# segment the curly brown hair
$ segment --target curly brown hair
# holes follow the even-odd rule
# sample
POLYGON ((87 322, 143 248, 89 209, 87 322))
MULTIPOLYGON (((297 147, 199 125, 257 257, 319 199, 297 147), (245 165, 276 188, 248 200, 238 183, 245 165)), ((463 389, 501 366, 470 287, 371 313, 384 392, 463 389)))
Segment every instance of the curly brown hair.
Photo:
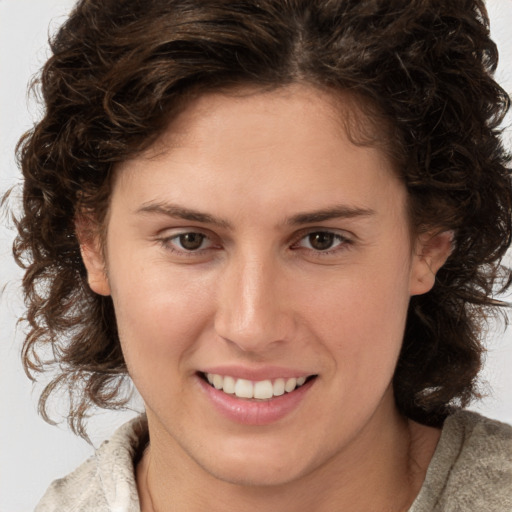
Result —
POLYGON ((23 282, 29 327, 23 349, 23 363, 29 376, 57 365, 58 371, 40 397, 40 410, 46 419, 48 398, 60 387, 68 388, 71 397, 69 423, 75 431, 85 436, 84 421, 91 406, 120 407, 127 401, 119 386, 127 372, 118 337, 112 299, 94 294, 89 288, 75 232, 76 212, 89 211, 101 226, 107 213, 114 165, 150 146, 191 95, 244 84, 275 88, 298 82, 344 91, 368 105, 375 123, 393 127, 387 133, 398 171, 408 191, 411 222, 417 232, 430 226, 455 231, 454 249, 428 294, 411 298, 403 347, 394 378, 395 397, 400 412, 426 424, 439 425, 452 406, 465 405, 477 395, 476 376, 481 366, 483 329, 487 317, 503 305, 493 297, 510 285, 509 273, 500 262, 511 241, 511 205, 510 157, 501 144, 499 126, 509 106, 509 97, 492 78, 497 64, 497 50, 489 35, 488 17, 482 0, 175 0, 81 0, 51 42, 52 55, 44 67, 39 81, 45 106, 44 117, 19 141, 18 156, 24 176, 23 213, 17 220, 18 235, 14 245, 15 258, 26 270, 23 282))

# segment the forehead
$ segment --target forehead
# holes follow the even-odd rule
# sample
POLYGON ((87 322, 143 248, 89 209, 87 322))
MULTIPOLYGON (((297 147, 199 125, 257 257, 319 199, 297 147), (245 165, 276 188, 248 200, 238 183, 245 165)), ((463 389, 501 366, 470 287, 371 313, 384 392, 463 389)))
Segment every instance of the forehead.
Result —
POLYGON ((143 154, 119 166, 118 180, 133 203, 171 203, 201 210, 206 206, 229 216, 235 211, 257 216, 279 205, 280 215, 291 216, 298 211, 311 211, 342 204, 348 207, 374 209, 375 196, 400 185, 391 161, 379 147, 353 142, 349 128, 357 122, 365 123, 353 102, 312 87, 296 86, 268 91, 243 90, 204 94, 195 99, 173 120, 159 140, 143 154))
MULTIPOLYGON (((265 89, 256 85, 247 85, 226 88, 218 91, 193 93, 184 98, 181 109, 171 119, 166 129, 156 142, 144 154, 152 159, 170 149, 189 143, 191 139, 206 135, 209 140, 222 136, 230 126, 235 134, 251 132, 251 123, 276 127, 281 126, 289 132, 292 125, 296 126, 297 132, 302 128, 301 123, 309 122, 313 116, 322 120, 322 132, 330 131, 350 140, 353 144, 377 148, 381 150, 393 160, 394 142, 391 137, 392 128, 388 119, 383 116, 378 106, 368 100, 346 91, 306 84, 295 83, 290 85, 265 89), (281 112, 279 118, 272 115, 277 109, 281 112), (206 124, 210 125, 208 130, 201 130, 206 124)), ((309 132, 309 137, 315 139, 315 134, 309 132)), ((322 133, 316 133, 321 138, 322 133)))

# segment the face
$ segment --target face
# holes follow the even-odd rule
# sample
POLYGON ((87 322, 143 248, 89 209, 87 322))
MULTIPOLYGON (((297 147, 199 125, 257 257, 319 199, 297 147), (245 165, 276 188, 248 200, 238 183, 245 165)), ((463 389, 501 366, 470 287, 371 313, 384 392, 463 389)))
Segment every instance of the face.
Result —
POLYGON ((436 246, 411 237, 406 212, 406 192, 382 150, 351 144, 340 122, 340 100, 310 87, 294 86, 270 92, 241 91, 237 94, 207 94, 194 101, 171 125, 165 135, 149 151, 119 166, 107 222, 105 262, 97 243, 86 246, 84 256, 92 289, 113 298, 122 346, 130 374, 146 404, 152 444, 192 471, 201 471, 226 481, 265 484, 281 484, 315 471, 334 460, 347 460, 364 446, 367 451, 376 432, 390 425, 396 415, 390 384, 400 350, 410 295, 426 292, 432 285, 433 267, 437 266, 436 246))

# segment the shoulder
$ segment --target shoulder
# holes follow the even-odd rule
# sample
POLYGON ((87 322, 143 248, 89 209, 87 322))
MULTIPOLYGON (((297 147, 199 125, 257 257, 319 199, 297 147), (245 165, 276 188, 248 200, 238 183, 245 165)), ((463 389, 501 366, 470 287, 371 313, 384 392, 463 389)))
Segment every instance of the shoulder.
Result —
POLYGON ((144 416, 140 416, 125 424, 116 431, 110 440, 106 441, 97 449, 95 454, 70 474, 53 482, 37 506, 34 512, 51 512, 64 511, 83 512, 93 510, 99 512, 115 511, 120 512, 130 512, 139 510, 139 504, 135 480, 133 460, 147 432, 147 424, 144 416))
POLYGON ((499 485, 505 483, 510 498, 512 491, 512 426, 495 420, 489 419, 469 411, 460 411, 453 416, 447 419, 446 430, 446 448, 451 447, 451 451, 461 447, 456 457, 454 466, 457 470, 456 474, 462 474, 468 477, 478 476, 488 485, 496 491, 504 488, 499 485))
POLYGON ((468 411, 459 411, 446 419, 437 448, 430 464, 423 487, 410 512, 436 511, 451 512, 470 512, 474 511, 499 512, 512 509, 512 426, 490 419, 468 411))

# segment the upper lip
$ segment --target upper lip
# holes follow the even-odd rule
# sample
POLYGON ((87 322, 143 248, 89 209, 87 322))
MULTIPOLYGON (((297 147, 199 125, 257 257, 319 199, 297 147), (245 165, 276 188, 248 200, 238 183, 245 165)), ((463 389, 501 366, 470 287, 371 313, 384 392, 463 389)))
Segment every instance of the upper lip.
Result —
POLYGON ((205 373, 216 374, 224 376, 230 376, 237 379, 244 379, 253 381, 272 380, 279 378, 290 378, 307 377, 316 374, 313 372, 309 372, 302 370, 285 367, 269 366, 255 368, 239 366, 240 365, 222 365, 218 366, 210 367, 201 370, 201 373, 205 373))

